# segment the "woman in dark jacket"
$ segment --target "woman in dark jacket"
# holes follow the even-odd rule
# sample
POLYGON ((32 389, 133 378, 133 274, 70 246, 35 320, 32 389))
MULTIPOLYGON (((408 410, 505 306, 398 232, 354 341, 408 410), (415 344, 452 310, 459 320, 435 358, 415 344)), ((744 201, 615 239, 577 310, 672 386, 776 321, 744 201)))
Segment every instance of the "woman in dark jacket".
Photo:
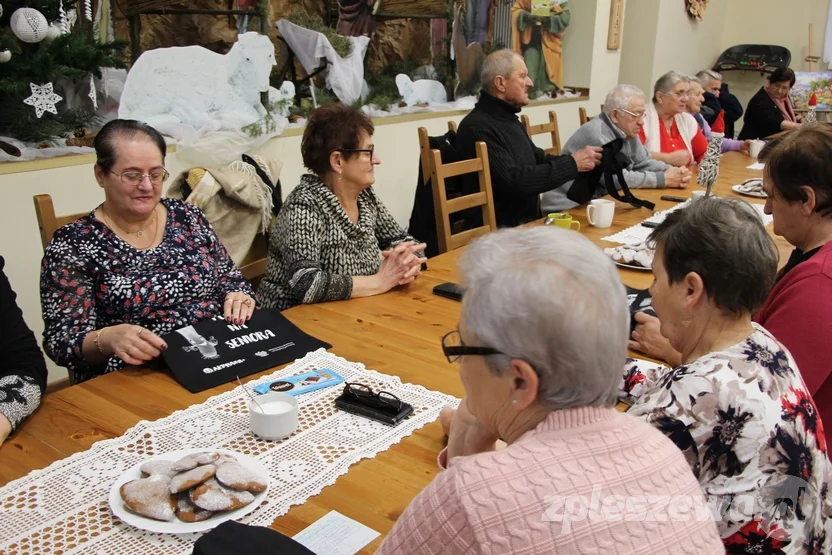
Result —
POLYGON ((0 445, 21 424, 24 419, 36 409, 46 388, 47 370, 43 354, 38 346, 34 335, 23 319, 22 312, 16 302, 16 296, 3 270, 5 260, 0 256, 0 350, 3 356, 3 361, 0 365, 0 445))
POLYGON ((789 98, 789 93, 795 82, 795 73, 789 68, 779 68, 768 76, 769 83, 761 88, 750 100, 745 112, 743 128, 739 135, 740 140, 765 138, 781 131, 799 128, 802 124, 802 117, 796 114, 789 98))

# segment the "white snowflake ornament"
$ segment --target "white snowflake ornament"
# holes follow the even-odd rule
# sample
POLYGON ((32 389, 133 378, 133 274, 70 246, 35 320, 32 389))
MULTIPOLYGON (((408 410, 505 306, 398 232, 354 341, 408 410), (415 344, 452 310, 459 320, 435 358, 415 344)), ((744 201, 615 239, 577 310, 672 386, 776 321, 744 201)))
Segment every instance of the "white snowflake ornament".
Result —
POLYGON ((53 92, 53 84, 50 82, 40 86, 30 82, 30 87, 33 95, 23 100, 24 103, 35 108, 36 118, 41 118, 44 112, 47 111, 53 114, 57 114, 56 103, 64 99, 53 92))

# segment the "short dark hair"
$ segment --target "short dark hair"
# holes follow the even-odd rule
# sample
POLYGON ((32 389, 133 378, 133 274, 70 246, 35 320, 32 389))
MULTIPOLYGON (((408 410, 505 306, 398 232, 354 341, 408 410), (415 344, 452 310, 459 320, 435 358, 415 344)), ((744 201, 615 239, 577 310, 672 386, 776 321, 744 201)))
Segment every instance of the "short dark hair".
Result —
POLYGON ((115 164, 118 155, 116 144, 116 138, 132 138, 138 135, 143 135, 157 146, 164 162, 166 154, 166 144, 164 139, 158 131, 145 123, 136 120, 124 119, 115 119, 110 121, 101 128, 93 140, 97 158, 96 164, 104 171, 109 172, 115 164))
MULTIPOLYGON (((341 149, 358 149, 362 130, 371 136, 374 131, 374 126, 370 119, 361 111, 350 106, 339 103, 332 103, 321 106, 310 113, 303 136, 301 146, 301 151, 304 164, 309 170, 321 176, 331 169, 329 159, 332 152, 341 149)), ((348 160, 357 153, 343 153, 348 160)))
POLYGON ((680 282, 692 271, 701 277, 707 295, 717 307, 730 314, 741 315, 756 312, 764 303, 775 281, 778 259, 778 254, 773 241, 766 231, 756 210, 743 200, 712 198, 694 200, 689 206, 668 213, 665 219, 650 235, 649 241, 661 250, 661 260, 671 284, 680 282))
POLYGON ((832 130, 825 122, 805 125, 782 136, 771 145, 767 144, 761 152, 761 158, 766 163, 764 171, 771 181, 776 191, 786 200, 805 202, 808 196, 800 187, 807 186, 814 190, 817 202, 814 211, 824 216, 832 216, 832 130))
POLYGON ((790 68, 777 68, 768 76, 768 80, 771 84, 781 82, 788 81, 790 86, 791 87, 795 85, 796 79, 794 71, 790 68))

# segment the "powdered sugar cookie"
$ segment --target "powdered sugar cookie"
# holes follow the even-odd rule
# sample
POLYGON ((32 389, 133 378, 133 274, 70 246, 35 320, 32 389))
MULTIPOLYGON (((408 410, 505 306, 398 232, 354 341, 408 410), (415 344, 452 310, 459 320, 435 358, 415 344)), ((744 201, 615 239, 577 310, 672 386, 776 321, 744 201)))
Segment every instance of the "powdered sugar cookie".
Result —
POLYGON ((143 516, 162 521, 171 521, 174 517, 175 497, 169 492, 170 478, 164 475, 153 475, 153 476, 127 482, 120 487, 120 494, 125 506, 130 510, 143 516))

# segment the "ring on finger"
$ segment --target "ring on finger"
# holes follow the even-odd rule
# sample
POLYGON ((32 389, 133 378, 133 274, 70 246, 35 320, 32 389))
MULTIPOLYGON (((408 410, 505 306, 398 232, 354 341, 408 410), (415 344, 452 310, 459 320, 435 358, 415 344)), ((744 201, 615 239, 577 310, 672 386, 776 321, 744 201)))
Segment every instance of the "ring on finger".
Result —
POLYGON ((247 298, 241 303, 248 307, 251 307, 252 303, 252 299, 251 298, 247 298))
POLYGON ((144 328, 140 329, 137 333, 138 337, 141 338, 142 336, 142 334, 144 330, 144 328))

